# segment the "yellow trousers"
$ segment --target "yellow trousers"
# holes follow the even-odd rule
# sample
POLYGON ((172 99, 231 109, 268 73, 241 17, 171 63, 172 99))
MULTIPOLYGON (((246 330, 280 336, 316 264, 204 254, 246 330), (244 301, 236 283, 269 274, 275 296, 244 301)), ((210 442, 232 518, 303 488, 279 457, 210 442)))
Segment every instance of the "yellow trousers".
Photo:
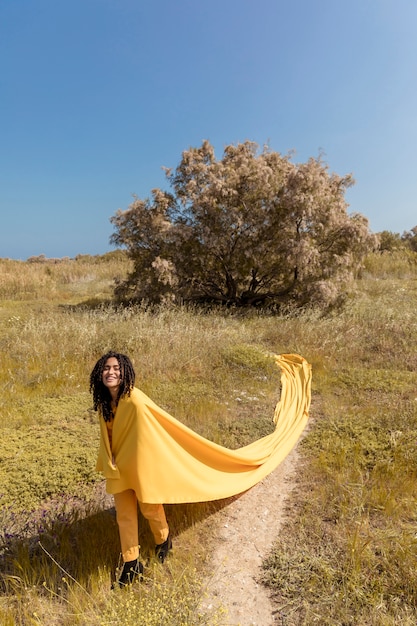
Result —
MULTIPOLYGON (((113 495, 114 499, 116 511, 116 517, 118 525, 120 538, 122 556, 124 561, 131 561, 138 558, 139 554, 137 496, 134 490, 127 490, 113 495)), ((164 508, 162 504, 152 504, 139 502, 140 511, 148 522, 155 541, 156 546, 166 541, 169 533, 169 529, 165 514, 164 508)))

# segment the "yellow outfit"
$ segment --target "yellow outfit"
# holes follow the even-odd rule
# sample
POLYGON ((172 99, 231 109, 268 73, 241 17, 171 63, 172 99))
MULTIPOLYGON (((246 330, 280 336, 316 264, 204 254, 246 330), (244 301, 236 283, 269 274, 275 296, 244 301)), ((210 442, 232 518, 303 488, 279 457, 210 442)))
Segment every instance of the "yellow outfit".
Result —
POLYGON ((274 413, 275 428, 272 433, 240 449, 232 450, 209 441, 181 423, 157 405, 139 389, 134 388, 130 395, 120 399, 113 423, 111 448, 105 420, 100 419, 101 438, 97 464, 97 470, 104 473, 108 493, 115 494, 131 489, 139 502, 151 504, 195 502, 222 499, 247 490, 271 472, 288 454, 294 446, 307 423, 311 396, 311 366, 301 356, 289 354, 275 357, 277 364, 281 369, 281 396, 274 413))
MULTIPOLYGON (((165 514, 164 508, 162 504, 150 504, 139 502, 136 493, 130 489, 114 494, 115 507, 121 545, 122 556, 124 562, 134 560, 139 557, 138 530, 138 523, 137 508, 138 502, 142 514, 148 521, 156 545, 164 543, 168 537, 169 529, 165 514)), ((110 448, 112 451, 112 435, 114 419, 106 422, 106 426, 109 440, 110 448)))
MULTIPOLYGON (((139 554, 138 534, 137 497, 133 490, 127 490, 114 494, 114 499, 121 546, 122 557, 124 561, 131 561, 138 558, 139 554)), ((156 544, 162 544, 168 538, 169 530, 164 509, 163 504, 150 504, 139 502, 139 506, 142 514, 147 519, 156 544)))

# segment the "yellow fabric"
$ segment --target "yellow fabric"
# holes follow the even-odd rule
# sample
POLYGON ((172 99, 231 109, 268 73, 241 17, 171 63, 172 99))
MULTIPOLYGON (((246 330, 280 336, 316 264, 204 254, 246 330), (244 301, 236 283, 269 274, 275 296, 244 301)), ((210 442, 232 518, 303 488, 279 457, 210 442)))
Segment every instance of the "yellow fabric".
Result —
MULTIPOLYGON (((133 490, 127 490, 122 492, 114 494, 114 500, 116 511, 116 515, 119 531, 122 555, 124 562, 133 560, 138 558, 140 547, 138 541, 138 518, 137 509, 138 503, 136 495, 133 490)), ((160 504, 139 503, 140 510, 144 518, 147 519, 156 545, 164 543, 168 537, 169 529, 165 514, 164 506, 160 504)))
POLYGON ((116 512, 116 516, 119 532, 122 556, 124 562, 131 561, 138 558, 140 549, 138 537, 138 519, 137 508, 138 504, 135 492, 132 490, 127 490, 122 492, 114 494, 114 500, 116 512))
POLYGON ((243 492, 253 486, 279 465, 295 445, 307 423, 311 396, 311 366, 299 355, 287 354, 276 356, 277 365, 281 368, 281 396, 274 413, 275 428, 272 433, 244 447, 234 450, 220 446, 199 435, 181 423, 157 405, 139 389, 134 388, 129 396, 119 401, 114 420, 112 438, 113 464, 106 423, 100 418, 101 437, 97 468, 107 478, 107 492, 113 494, 132 488, 140 501, 150 503, 174 503, 197 502, 220 499, 243 492))
POLYGON ((112 436, 113 422, 113 418, 111 421, 107 421, 106 424, 107 431, 108 435, 110 451, 112 448, 112 436))

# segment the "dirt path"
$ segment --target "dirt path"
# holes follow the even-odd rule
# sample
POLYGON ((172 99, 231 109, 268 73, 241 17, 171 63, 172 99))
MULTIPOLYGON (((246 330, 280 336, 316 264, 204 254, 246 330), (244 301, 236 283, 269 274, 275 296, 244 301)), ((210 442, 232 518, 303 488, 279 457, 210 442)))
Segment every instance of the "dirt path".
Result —
POLYGON ((295 470, 298 458, 295 448, 281 465, 261 482, 222 510, 218 512, 220 529, 218 546, 213 555, 213 570, 215 574, 208 588, 208 596, 204 602, 204 609, 220 605, 227 609, 227 615, 224 620, 224 626, 275 626, 280 623, 279 614, 275 612, 267 589, 258 582, 261 574, 261 563, 268 554, 279 533, 279 530, 285 516, 283 504, 294 486, 295 470))

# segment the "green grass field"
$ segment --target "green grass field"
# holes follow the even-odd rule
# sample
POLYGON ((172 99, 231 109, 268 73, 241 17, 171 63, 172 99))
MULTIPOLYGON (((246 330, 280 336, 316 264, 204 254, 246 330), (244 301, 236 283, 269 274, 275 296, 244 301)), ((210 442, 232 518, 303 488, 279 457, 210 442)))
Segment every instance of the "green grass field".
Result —
MULTIPOLYGON (((99 429, 87 390, 89 373, 97 358, 110 348, 128 353, 134 361, 139 386, 172 414, 203 435, 228 447, 239 447, 271 431, 271 418, 279 393, 279 374, 266 353, 301 353, 313 366, 313 398, 309 430, 301 445, 302 458, 297 484, 288 506, 288 522, 264 566, 264 583, 272 588, 281 624, 414 625, 417 621, 415 567, 417 552, 416 504, 417 438, 417 254, 372 255, 342 309, 327 317, 311 311, 294 317, 164 308, 152 312, 139 307, 125 310, 111 306, 112 281, 128 272, 128 263, 121 252, 99 257, 81 257, 76 260, 25 262, 0 260, 1 425, 0 454, 1 533, 1 565, 0 624, 59 626, 125 624, 212 626, 222 623, 222 610, 202 614, 198 606, 207 580, 210 549, 217 537, 212 515, 217 503, 168 507, 169 520, 177 535, 175 557, 163 568, 153 567, 152 558, 145 582, 133 593, 109 593, 109 582, 118 558, 119 547, 114 512, 102 494, 102 480, 94 471, 99 429)), ((144 523, 141 540, 144 557, 151 554, 152 542, 144 523)))

